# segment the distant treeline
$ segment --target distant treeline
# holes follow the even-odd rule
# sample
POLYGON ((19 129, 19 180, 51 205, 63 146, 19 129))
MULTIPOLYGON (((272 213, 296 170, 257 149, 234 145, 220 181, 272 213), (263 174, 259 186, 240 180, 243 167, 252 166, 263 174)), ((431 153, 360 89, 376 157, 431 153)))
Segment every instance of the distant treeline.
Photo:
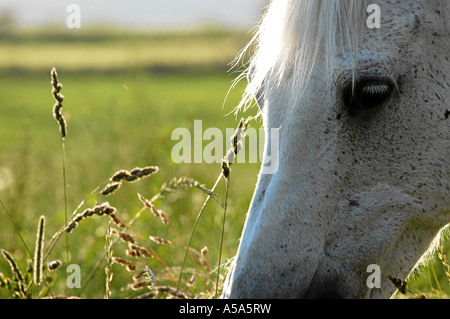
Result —
POLYGON ((159 39, 163 40, 169 37, 173 40, 183 39, 188 37, 192 39, 212 39, 234 37, 251 37, 247 30, 236 30, 228 29, 213 25, 205 25, 197 28, 181 29, 137 29, 121 28, 109 25, 94 25, 84 26, 79 29, 71 29, 63 27, 59 25, 48 25, 36 28, 20 28, 16 26, 2 27, 0 23, 0 42, 16 43, 45 42, 77 42, 94 43, 112 41, 123 39, 147 39, 155 41, 159 39))

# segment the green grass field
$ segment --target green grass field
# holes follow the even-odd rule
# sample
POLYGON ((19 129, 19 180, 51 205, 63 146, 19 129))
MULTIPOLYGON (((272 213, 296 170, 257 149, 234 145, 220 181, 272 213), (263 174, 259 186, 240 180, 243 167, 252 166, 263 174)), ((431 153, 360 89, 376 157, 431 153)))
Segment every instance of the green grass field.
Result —
MULTIPOLYGON (((228 64, 246 40, 246 34, 211 37, 207 34, 191 38, 185 34, 160 39, 161 35, 128 40, 124 37, 101 44, 78 40, 73 42, 62 41, 5 43, 1 61, 0 91, 2 110, 0 121, 0 142, 2 146, 0 175, 1 199, 19 229, 28 247, 33 251, 38 218, 43 213, 47 218, 47 239, 64 224, 64 202, 60 137, 57 124, 52 115, 53 99, 51 95, 50 68, 56 65, 63 88, 61 93, 65 96, 63 113, 68 123, 68 134, 65 144, 68 209, 71 213, 91 191, 118 170, 153 165, 160 167, 158 174, 140 182, 124 186, 112 197, 91 196, 83 209, 107 200, 118 209, 118 215, 125 220, 131 219, 142 207, 136 192, 148 198, 156 194, 163 183, 180 176, 192 177, 211 189, 221 170, 220 164, 174 164, 171 158, 171 149, 178 141, 171 141, 171 132, 179 126, 193 130, 194 120, 202 120, 203 127, 234 128, 239 122, 234 115, 228 115, 238 103, 245 83, 241 83, 227 95, 236 74, 227 73, 228 64), (142 43, 142 48, 136 48, 135 43, 142 43)), ((70 262, 81 266, 84 283, 81 296, 99 298, 104 296, 104 247, 108 220, 99 218, 93 218, 81 224, 69 237, 70 262), (101 263, 91 279, 86 280, 100 258, 101 263)), ((238 177, 231 188, 222 261, 224 262, 235 253, 258 170, 259 164, 236 164, 232 172, 238 177)), ((175 273, 181 265, 184 251, 173 229, 159 223, 149 211, 141 215, 134 227, 175 273), (175 243, 166 247, 150 244, 149 235, 164 237, 175 243)), ((176 191, 164 200, 154 203, 166 212, 174 229, 187 243, 191 228, 206 196, 203 192, 194 189, 176 191)), ((192 247, 199 250, 206 246, 210 249, 206 259, 211 265, 210 291, 215 277, 222 221, 222 208, 211 201, 203 214, 192 242, 192 247)), ((2 211, 1 217, 2 233, 0 247, 12 252, 19 262, 24 263, 28 256, 12 224, 2 211)), ((134 296, 140 293, 121 289, 131 282, 131 275, 115 264, 112 297, 134 296)), ((169 282, 158 260, 149 260, 148 264, 153 270, 159 283, 169 282)), ((65 260, 65 239, 61 237, 49 258, 65 260)), ((52 294, 66 294, 65 281, 60 279, 52 289, 52 294)), ((199 276, 198 283, 190 297, 209 291, 199 276)), ((118 256, 123 256, 127 247, 119 243, 113 247, 118 256)), ((194 266, 189 259, 186 265, 188 280, 194 266)), ((0 262, 0 271, 8 274, 8 264, 0 262)), ((224 187, 222 182, 217 189, 219 196, 223 197, 224 187)), ((65 267, 61 267, 57 276, 65 279, 65 267)), ((78 296, 80 290, 75 289, 71 293, 78 296)), ((7 297, 1 288, 0 293, 7 297)))
MULTIPOLYGON (((178 127, 185 127, 193 131, 194 120, 203 120, 203 128, 214 127, 223 130, 236 127, 239 119, 229 114, 238 103, 246 83, 242 81, 227 94, 237 74, 227 72, 230 62, 249 39, 249 34, 202 30, 194 33, 152 34, 116 34, 109 30, 104 33, 68 34, 45 31, 12 36, 1 42, 0 61, 0 102, 2 115, 0 119, 0 198, 30 250, 33 254, 39 215, 46 215, 46 242, 65 223, 61 141, 58 126, 52 115, 53 99, 51 95, 50 68, 57 67, 64 97, 63 114, 68 124, 68 135, 65 142, 68 215, 86 198, 86 202, 81 210, 106 201, 118 209, 117 215, 128 222, 143 206, 136 193, 150 198, 158 192, 163 183, 180 176, 192 177, 211 189, 221 171, 220 164, 175 164, 171 159, 171 151, 176 142, 171 140, 171 132, 178 127), (158 174, 132 184, 125 184, 111 197, 87 196, 117 170, 156 165, 160 168, 158 174)), ((186 243, 197 215, 206 197, 200 189, 181 189, 154 203, 166 213, 170 221, 170 226, 163 224, 147 209, 133 225, 134 235, 139 244, 155 251, 160 258, 133 258, 125 255, 126 244, 119 242, 113 245, 113 255, 134 260, 138 272, 149 266, 155 274, 158 285, 175 286, 168 273, 175 277, 183 261, 184 249, 177 235, 186 243), (149 236, 158 236, 173 241, 171 245, 159 245, 149 240, 149 236)), ((94 216, 82 222, 68 237, 70 262, 81 266, 82 289, 72 288, 69 294, 85 298, 103 298, 105 291, 105 236, 108 230, 108 218, 94 216)), ((206 259, 211 268, 206 270, 197 259, 198 269, 188 257, 183 278, 184 283, 196 272, 196 282, 191 286, 182 285, 183 291, 190 297, 204 297, 213 295, 222 225, 223 208, 210 200, 195 232, 191 246, 199 251, 206 245, 209 250, 206 259)), ((235 254, 260 164, 238 164, 232 168, 222 259, 223 264, 235 254)), ((449 285, 441 263, 436 259, 430 268, 425 268, 422 276, 411 281, 411 290, 429 297, 441 298, 449 295, 449 285)), ((42 291, 33 290, 31 296, 67 295, 66 280, 66 242, 63 234, 46 261, 58 259, 64 263, 57 271, 45 273, 52 281, 42 286, 42 291)), ((12 253, 22 270, 26 270, 26 260, 31 258, 2 207, 0 217, 1 232, 0 247, 12 253)), ((112 298, 133 298, 149 290, 145 287, 135 291, 128 287, 135 272, 129 272, 122 266, 113 264, 112 298)), ((12 277, 10 266, 0 257, 0 271, 7 277, 12 277)), ((223 201, 225 189, 223 180, 215 191, 223 201)), ((12 298, 8 290, 0 287, 0 298, 12 298)), ((250 110, 244 117, 256 114, 256 110, 250 110)), ((253 127, 259 128, 261 122, 252 122, 253 127)))

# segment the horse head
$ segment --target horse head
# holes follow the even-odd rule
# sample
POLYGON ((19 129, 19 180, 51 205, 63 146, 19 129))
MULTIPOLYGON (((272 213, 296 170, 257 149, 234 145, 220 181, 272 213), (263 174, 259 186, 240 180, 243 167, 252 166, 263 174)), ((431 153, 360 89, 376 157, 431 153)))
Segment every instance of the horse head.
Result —
POLYGON ((279 156, 277 171, 268 173, 261 171, 245 224, 239 248, 225 283, 223 297, 244 298, 387 298, 396 290, 387 275, 403 278, 407 276, 450 220, 450 122, 448 118, 450 94, 450 5, 449 1, 377 0, 381 13, 381 28, 370 28, 367 22, 369 1, 351 0, 320 0, 312 1, 278 0, 271 3, 255 37, 256 49, 248 73, 249 84, 244 99, 255 98, 260 108, 266 135, 266 155, 274 144, 279 156), (367 284, 368 268, 371 264, 380 268, 380 285, 376 288, 367 284), (279 129, 279 142, 271 145, 270 128, 279 129))

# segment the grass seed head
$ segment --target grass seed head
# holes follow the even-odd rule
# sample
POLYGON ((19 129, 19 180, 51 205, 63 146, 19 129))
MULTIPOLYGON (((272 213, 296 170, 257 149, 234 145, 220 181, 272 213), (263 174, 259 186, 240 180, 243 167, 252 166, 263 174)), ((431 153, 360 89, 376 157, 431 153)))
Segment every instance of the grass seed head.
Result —
POLYGON ((195 282, 196 281, 196 277, 195 274, 193 274, 187 283, 188 286, 192 286, 195 282))
POLYGON ((108 196, 112 194, 119 188, 120 188, 121 184, 120 182, 114 182, 106 185, 106 186, 100 193, 105 196, 108 196))
POLYGON ((115 263, 122 265, 125 265, 123 266, 130 264, 132 264, 132 262, 128 260, 126 260, 120 257, 112 257, 112 261, 115 263))
POLYGON ((140 254, 138 250, 132 249, 128 249, 127 251, 126 249, 126 254, 131 257, 139 258, 140 256, 140 254))
POLYGON ((129 252, 132 252, 137 255, 135 256, 137 257, 141 256, 141 255, 148 258, 152 258, 153 256, 146 248, 133 244, 130 243, 129 246, 129 252))
POLYGON ((70 221, 65 228, 65 230, 67 233, 71 233, 77 226, 78 224, 76 222, 72 221, 70 221))
POLYGON ((130 173, 128 171, 124 170, 120 170, 114 174, 111 178, 112 181, 114 182, 118 182, 125 179, 126 177, 130 176, 130 173))
POLYGON ((141 201, 145 206, 149 208, 156 217, 160 217, 159 214, 158 210, 155 207, 151 202, 140 194, 138 192, 138 196, 141 201))
POLYGON ((132 235, 128 234, 129 233, 120 232, 116 230, 112 230, 112 233, 116 235, 123 241, 127 243, 135 244, 135 241, 132 235))
POLYGON ((154 299, 152 298, 156 297, 157 294, 158 293, 150 291, 152 292, 148 292, 141 295, 136 298, 140 299, 154 299))
POLYGON ((111 181, 115 182, 119 182, 123 180, 129 182, 133 182, 138 180, 139 179, 150 176, 158 172, 159 168, 156 166, 147 166, 149 167, 139 168, 135 168, 130 171, 124 170, 120 170, 114 174, 111 178, 111 181))
POLYGON ((2 251, 1 249, 2 254, 9 264, 11 269, 15 276, 17 280, 19 286, 20 292, 24 298, 26 294, 23 275, 14 259, 7 251, 2 249, 2 251))
POLYGON ((35 251, 34 260, 34 281, 36 285, 40 285, 43 279, 43 251, 44 247, 45 225, 45 216, 41 216, 39 221, 37 234, 36 237, 35 251))
POLYGON ((112 218, 113 221, 120 226, 125 224, 119 217, 115 216, 116 208, 110 206, 108 202, 104 202, 103 204, 97 205, 93 208, 89 208, 84 210, 83 212, 78 214, 73 217, 71 221, 70 220, 64 230, 68 233, 72 232, 78 225, 81 221, 94 215, 103 216, 101 215, 106 215, 112 218))
POLYGON ((148 285, 148 281, 146 280, 141 280, 143 281, 139 281, 132 284, 131 287, 132 290, 139 290, 144 288, 148 285))
MULTIPOLYGON (((209 271, 211 268, 211 267, 202 253, 199 252, 195 249, 191 247, 189 247, 189 252, 197 257, 197 258, 204 267, 209 271)), ((206 252, 205 253, 206 255, 206 252)))
POLYGON ((222 172, 225 179, 228 179, 230 172, 230 167, 229 163, 225 158, 222 162, 222 172))
POLYGON ((391 275, 388 275, 388 277, 390 280, 398 290, 400 292, 403 294, 406 294, 407 291, 406 290, 407 282, 398 278, 395 277, 391 275))
POLYGON ((128 264, 127 266, 126 264, 126 269, 127 271, 132 272, 136 270, 136 265, 132 264, 128 264))
POLYGON ((145 272, 147 271, 143 270, 142 271, 133 276, 132 278, 134 281, 138 281, 141 278, 147 273, 145 272))
POLYGON ((158 210, 160 217, 161 221, 165 224, 169 224, 169 222, 165 213, 163 212, 165 211, 159 210, 158 210))
POLYGON ((187 296, 183 293, 172 288, 167 286, 161 286, 154 288, 160 293, 165 293, 177 298, 183 299, 187 299, 187 296))
POLYGON ((149 236, 150 239, 155 242, 159 244, 170 244, 171 242, 171 241, 160 237, 154 236, 149 236))
POLYGON ((151 269, 147 266, 145 266, 145 275, 150 279, 151 287, 150 285, 149 289, 153 290, 156 286, 157 285, 155 277, 151 269))
POLYGON ((47 264, 47 268, 51 271, 53 271, 59 268, 61 265, 62 264, 60 260, 56 260, 52 261, 47 264))
POLYGON ((60 92, 62 88, 63 87, 61 83, 59 83, 57 76, 57 72, 55 68, 52 68, 51 73, 52 94, 56 102, 53 108, 53 115, 59 125, 60 131, 62 138, 65 138, 67 134, 67 125, 65 120, 61 112, 62 110, 62 105, 64 98, 64 97, 60 92))

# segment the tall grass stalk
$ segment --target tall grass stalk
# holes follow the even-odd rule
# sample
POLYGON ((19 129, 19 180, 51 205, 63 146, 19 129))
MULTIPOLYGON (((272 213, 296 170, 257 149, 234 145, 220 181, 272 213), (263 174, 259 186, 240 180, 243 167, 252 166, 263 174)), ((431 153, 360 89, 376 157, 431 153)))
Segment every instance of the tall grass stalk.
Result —
MULTIPOLYGON (((63 105, 64 96, 60 92, 63 86, 58 80, 57 76, 57 72, 55 68, 52 68, 51 73, 52 94, 56 102, 53 109, 53 114, 55 119, 58 123, 61 135, 62 154, 62 173, 63 181, 64 203, 64 208, 65 222, 67 225, 68 217, 68 206, 67 193, 66 170, 66 159, 65 142, 65 138, 67 134, 67 127, 65 119, 61 113, 63 105)), ((69 265, 69 242, 68 235, 67 231, 65 235, 66 243, 66 261, 69 265)), ((68 286, 68 296, 70 296, 70 289, 68 286)))
POLYGON ((111 284, 113 276, 112 269, 112 258, 113 254, 112 249, 112 241, 111 237, 112 233, 111 222, 109 222, 108 230, 106 235, 105 238, 106 239, 105 252, 106 261, 105 272, 106 277, 105 280, 105 294, 104 298, 109 299, 111 295, 111 284))
POLYGON ((438 279, 433 265, 430 265, 431 270, 437 287, 437 291, 439 294, 441 299, 444 299, 443 293, 439 283, 439 280, 438 279))
MULTIPOLYGON (((65 147, 64 138, 62 138, 62 171, 63 179, 64 199, 64 206, 65 222, 67 225, 68 219, 68 209, 67 192, 66 171, 66 164, 65 147)), ((65 235, 66 245, 66 263, 69 264, 69 245, 68 234, 66 231, 65 235)), ((68 294, 70 297, 70 288, 68 288, 68 294)))
MULTIPOLYGON (((208 194, 197 216, 193 226, 191 232, 185 251, 185 253, 183 259, 177 284, 177 290, 178 290, 186 260, 189 248, 198 223, 202 215, 207 204, 212 196, 211 194, 208 194)), ((221 179, 223 175, 222 176, 222 172, 218 177, 214 185, 211 189, 212 194, 214 192, 221 179)))
MULTIPOLYGON (((215 190, 222 177, 224 177, 226 181, 226 190, 224 208, 224 217, 222 223, 222 230, 220 242, 218 273, 215 292, 215 297, 217 297, 218 291, 218 282, 220 274, 219 270, 220 270, 221 255, 223 243, 224 225, 225 223, 228 195, 229 178, 231 167, 235 160, 242 145, 241 141, 245 134, 253 117, 250 117, 245 120, 241 119, 238 126, 235 131, 235 132, 231 138, 231 147, 228 151, 222 162, 222 171, 218 177, 211 191, 212 194, 215 190)), ((198 223, 211 196, 209 193, 199 212, 194 223, 184 256, 177 284, 177 289, 179 289, 179 285, 185 264, 186 259, 189 248, 198 223)))
POLYGON ((445 272, 445 274, 450 284, 450 266, 447 261, 446 255, 445 254, 443 245, 439 245, 438 248, 438 252, 437 250, 438 257, 442 264, 444 268, 445 272))
POLYGON ((25 241, 22 236, 20 231, 18 227, 12 218, 4 204, 0 199, 0 203, 5 213, 9 219, 19 237, 28 253, 31 258, 32 254, 25 241))
MULTIPOLYGON (((151 210, 155 216, 160 218, 164 224, 168 224, 169 226, 175 234, 182 245, 188 252, 194 264, 201 276, 205 284, 207 291, 211 292, 209 288, 208 283, 205 276, 199 267, 187 245, 185 243, 180 235, 167 217, 164 216, 164 212, 160 211, 157 211, 155 207, 152 202, 153 200, 149 200, 145 198, 140 194, 138 192, 138 196, 142 203, 151 210)), ((188 185, 192 185, 201 189, 209 195, 213 195, 212 191, 208 190, 204 187, 199 187, 197 184, 199 183, 188 183, 188 185)), ((168 188, 165 186, 163 186, 160 194, 167 192, 168 188)), ((171 182, 173 185, 177 185, 177 182, 174 182, 173 178, 171 182)), ((178 181, 182 181, 185 179, 180 178, 176 180, 178 181)))
POLYGON ((227 209, 229 184, 230 180, 230 179, 229 175, 225 180, 226 184, 224 210, 222 224, 221 238, 220 241, 219 254, 217 270, 216 288, 215 291, 215 298, 217 298, 219 285, 220 271, 221 263, 221 259, 223 244, 224 234, 225 228, 225 224, 227 209))

